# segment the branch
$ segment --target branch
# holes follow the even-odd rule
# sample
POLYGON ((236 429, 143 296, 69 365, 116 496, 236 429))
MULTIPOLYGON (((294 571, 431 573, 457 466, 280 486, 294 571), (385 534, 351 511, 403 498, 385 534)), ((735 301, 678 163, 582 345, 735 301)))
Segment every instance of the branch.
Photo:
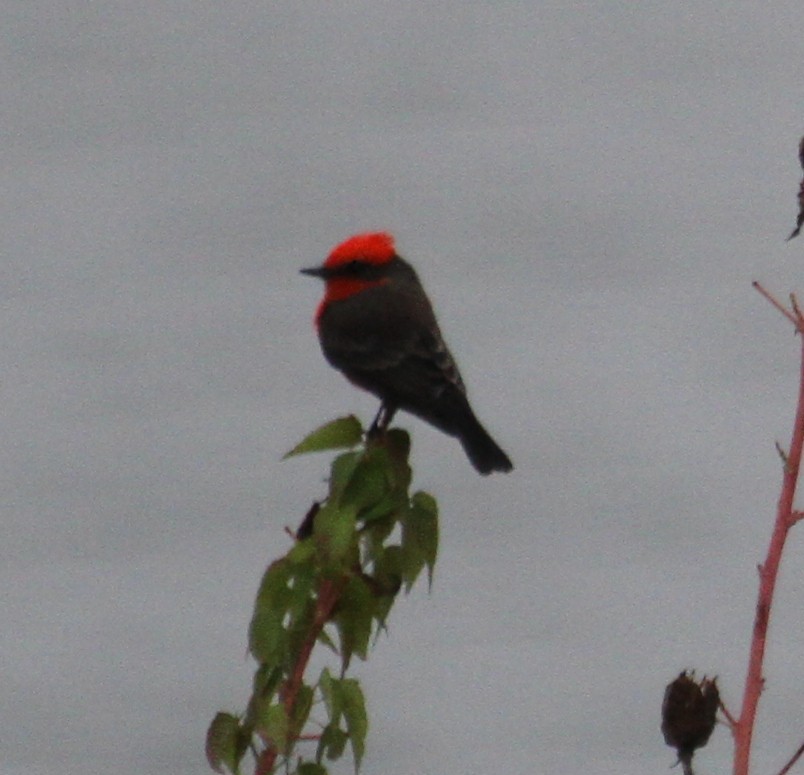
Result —
POLYGON ((780 771, 777 775, 786 775, 799 758, 804 754, 804 743, 802 743, 798 750, 795 753, 784 767, 780 771))
POLYGON ((752 286, 763 296, 796 327, 797 332, 801 332, 801 319, 796 317, 796 315, 785 307, 757 281, 753 281, 752 286))
POLYGON ((738 722, 730 712, 721 699, 719 705, 720 709, 724 716, 726 720, 726 724, 729 728, 733 730, 736 726, 738 722))
MULTIPOLYGON (((760 582, 742 706, 740 716, 732 726, 735 744, 734 765, 734 775, 748 775, 751 745, 757 709, 764 682, 763 667, 767 635, 774 593, 783 550, 789 529, 796 521, 793 505, 804 443, 804 336, 802 346, 798 402, 791 443, 785 460, 781 493, 777 508, 777 514, 765 561, 760 567, 760 582)), ((792 310, 785 308, 756 281, 753 286, 795 325, 797 333, 804 332, 804 319, 798 307, 795 297, 791 295, 792 310)))

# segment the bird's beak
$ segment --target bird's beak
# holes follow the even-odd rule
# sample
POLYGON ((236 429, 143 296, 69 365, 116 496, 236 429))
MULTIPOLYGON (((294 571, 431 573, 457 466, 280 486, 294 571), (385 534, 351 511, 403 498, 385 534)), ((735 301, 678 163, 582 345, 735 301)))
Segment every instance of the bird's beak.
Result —
POLYGON ((322 266, 320 267, 314 267, 301 269, 300 272, 303 274, 320 278, 325 279, 327 275, 327 270, 322 266))

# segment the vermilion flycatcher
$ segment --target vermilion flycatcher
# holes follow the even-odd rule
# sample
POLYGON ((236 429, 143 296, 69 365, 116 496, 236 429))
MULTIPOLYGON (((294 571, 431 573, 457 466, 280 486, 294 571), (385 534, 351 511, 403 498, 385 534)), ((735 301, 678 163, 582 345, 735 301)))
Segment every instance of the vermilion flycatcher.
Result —
POLYGON ((374 426, 386 428, 397 409, 407 410, 446 433, 459 439, 473 465, 482 474, 513 469, 512 463, 479 422, 469 405, 464 384, 455 362, 444 342, 430 303, 413 268, 397 254, 392 236, 386 233, 357 234, 335 247, 321 267, 300 270, 305 274, 322 278, 326 284, 325 293, 314 317, 323 353, 331 365, 342 371, 350 381, 378 396, 383 403, 374 426))

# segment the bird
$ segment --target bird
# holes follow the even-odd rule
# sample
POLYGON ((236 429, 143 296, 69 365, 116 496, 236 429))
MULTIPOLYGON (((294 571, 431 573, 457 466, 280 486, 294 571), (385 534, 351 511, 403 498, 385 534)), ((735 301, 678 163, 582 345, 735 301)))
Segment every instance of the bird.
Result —
POLYGON ((333 248, 322 265, 300 270, 303 274, 319 278, 326 282, 324 295, 316 310, 314 320, 323 354, 329 363, 344 374, 349 381, 379 398, 382 404, 372 427, 374 433, 387 428, 397 410, 407 411, 460 441, 473 467, 483 475, 496 471, 509 472, 513 467, 511 460, 480 423, 470 405, 464 383, 455 361, 444 341, 430 302, 413 267, 397 253, 393 236, 386 232, 367 232, 353 235, 333 248))

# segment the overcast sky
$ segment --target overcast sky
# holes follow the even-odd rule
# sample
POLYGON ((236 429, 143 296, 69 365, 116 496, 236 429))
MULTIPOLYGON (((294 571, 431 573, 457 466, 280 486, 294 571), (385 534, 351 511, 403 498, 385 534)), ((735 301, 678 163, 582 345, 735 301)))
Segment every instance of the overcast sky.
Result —
MULTIPOLYGON (((354 666, 368 696, 370 721, 365 773, 665 773, 675 758, 658 731, 663 686, 686 666, 719 676, 726 704, 739 710, 760 562, 770 533, 782 473, 773 442, 789 443, 798 369, 798 344, 788 323, 750 287, 756 278, 781 295, 804 290, 804 239, 783 242, 795 223, 804 58, 801 2, 449 2, 93 3, 2 0, 0 273, 3 426, 0 594, 0 771, 4 775, 203 774, 205 729, 217 710, 243 711, 254 665, 244 654, 253 596, 265 565, 289 547, 285 532, 325 490, 327 455, 281 462, 281 455, 317 424, 352 411, 369 422, 377 406, 325 364, 311 324, 321 285, 298 274, 355 231, 389 229, 426 284, 480 417, 517 465, 509 476, 478 477, 457 443, 407 415, 397 419, 413 433, 415 484, 440 500, 442 541, 434 588, 400 599, 369 663, 354 666)), ((802 741, 804 543, 797 529, 788 548, 774 614, 755 753, 756 772, 776 772, 802 741)), ((723 727, 696 760, 700 775, 730 771, 731 739, 723 727)))

